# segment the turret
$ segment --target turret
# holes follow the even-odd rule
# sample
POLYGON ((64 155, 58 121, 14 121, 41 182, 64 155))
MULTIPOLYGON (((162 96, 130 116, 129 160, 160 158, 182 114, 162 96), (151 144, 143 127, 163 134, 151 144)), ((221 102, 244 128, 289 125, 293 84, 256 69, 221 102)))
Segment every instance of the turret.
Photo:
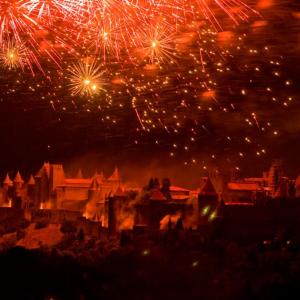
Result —
POLYGON ((5 178, 3 182, 3 187, 7 189, 12 186, 13 186, 13 183, 9 176, 9 174, 7 173, 5 178))
POLYGON ((120 175, 117 167, 116 167, 113 173, 108 179, 108 181, 111 181, 120 182, 120 175))
POLYGON ((83 175, 81 168, 79 168, 77 173, 76 176, 77 179, 81 179, 84 178, 83 175))
POLYGON ((209 177, 208 177, 202 187, 198 195, 198 206, 199 222, 201 223, 206 222, 209 220, 213 219, 216 213, 217 212, 215 212, 218 206, 219 202, 219 197, 209 177))
POLYGON ((123 189, 119 186, 116 191, 114 195, 109 197, 108 204, 108 225, 109 233, 112 234, 116 234, 120 229, 120 224, 122 209, 124 206, 125 201, 128 200, 128 196, 124 193, 123 189))
POLYGON ((21 176, 19 171, 18 171, 13 181, 13 184, 15 188, 22 188, 22 187, 24 183, 24 181, 21 176))
POLYGON ((30 205, 34 203, 35 197, 35 180, 32 175, 31 175, 27 183, 27 195, 29 199, 30 205))
POLYGON ((13 187, 12 189, 13 184, 12 180, 10 178, 8 172, 3 182, 3 200, 5 205, 8 205, 11 201, 13 193, 13 187))

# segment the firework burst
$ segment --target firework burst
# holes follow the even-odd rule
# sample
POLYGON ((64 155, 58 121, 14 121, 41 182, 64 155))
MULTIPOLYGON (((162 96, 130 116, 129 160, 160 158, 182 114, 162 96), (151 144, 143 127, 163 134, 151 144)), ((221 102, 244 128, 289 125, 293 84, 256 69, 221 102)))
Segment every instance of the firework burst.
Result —
POLYGON ((23 44, 19 45, 17 44, 13 41, 9 40, 6 44, 3 45, 2 50, 0 56, 0 58, 4 66, 10 70, 20 67, 23 69, 25 64, 26 58, 26 49, 23 44))
POLYGON ((47 23, 53 24, 57 19, 66 19, 66 16, 74 14, 75 12, 73 8, 69 1, 59 0, 26 0, 22 5, 27 11, 29 16, 35 17, 36 19, 44 21, 47 23))
POLYGON ((150 63, 160 63, 167 62, 171 60, 176 56, 174 42, 174 34, 168 30, 166 26, 162 26, 156 25, 151 28, 148 32, 144 33, 144 38, 143 38, 145 46, 143 49, 144 51, 144 57, 150 61, 150 63))
POLYGON ((102 91, 105 91, 104 87, 105 81, 104 83, 103 76, 104 72, 100 64, 99 66, 94 59, 91 63, 87 58, 86 60, 85 60, 73 65, 69 70, 70 74, 69 78, 70 84, 69 84, 72 96, 78 95, 83 96, 94 96, 98 94, 102 91))

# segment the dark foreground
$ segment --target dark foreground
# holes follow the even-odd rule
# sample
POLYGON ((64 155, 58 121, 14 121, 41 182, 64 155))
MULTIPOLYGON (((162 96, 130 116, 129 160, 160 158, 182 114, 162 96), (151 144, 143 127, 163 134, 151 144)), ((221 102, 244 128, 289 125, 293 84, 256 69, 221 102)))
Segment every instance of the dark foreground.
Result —
POLYGON ((73 241, 71 246, 48 249, 32 250, 16 247, 5 250, 0 253, 1 285, 1 299, 106 299, 196 299, 251 300, 286 299, 294 294, 294 299, 299 299, 300 291, 300 254, 299 247, 295 241, 287 239, 279 239, 243 246, 227 241, 216 241, 193 245, 188 241, 181 242, 168 238, 159 241, 143 242, 143 246, 130 243, 122 247, 115 247, 114 242, 88 241, 73 241))

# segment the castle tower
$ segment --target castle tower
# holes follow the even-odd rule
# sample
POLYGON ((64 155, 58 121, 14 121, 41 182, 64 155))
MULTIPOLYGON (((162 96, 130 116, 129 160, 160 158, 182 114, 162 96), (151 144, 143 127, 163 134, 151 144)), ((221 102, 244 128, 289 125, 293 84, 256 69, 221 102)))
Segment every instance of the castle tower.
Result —
POLYGON ((95 221, 99 221, 103 222, 104 208, 104 200, 100 203, 102 199, 101 196, 101 189, 99 184, 97 178, 94 177, 88 191, 88 201, 86 205, 85 210, 84 216, 88 219, 95 221))
POLYGON ((63 184, 65 179, 65 176, 62 164, 51 164, 50 167, 50 192, 51 192, 55 191, 56 187, 63 184))
POLYGON ((119 186, 115 194, 108 199, 108 229, 110 234, 115 234, 119 232, 120 228, 120 222, 121 218, 122 208, 125 202, 128 198, 127 196, 121 188, 120 186, 119 186))
POLYGON ((13 181, 13 187, 14 185, 15 189, 19 189, 23 187, 24 181, 21 176, 19 171, 18 171, 13 181))
POLYGON ((50 177, 50 164, 48 163, 44 163, 40 170, 38 172, 35 176, 35 207, 38 208, 40 207, 41 203, 44 203, 48 201, 50 197, 49 185, 50 177))
POLYGON ((111 181, 120 183, 121 179, 120 180, 120 176, 117 166, 114 170, 113 174, 108 178, 108 181, 111 181))
POLYGON ((276 160, 272 163, 268 176, 268 184, 271 190, 271 196, 274 197, 276 196, 277 191, 280 186, 281 182, 281 178, 283 177, 282 163, 280 160, 276 160))
POLYGON ((102 181, 101 182, 105 181, 106 180, 103 172, 101 171, 97 178, 100 178, 98 179, 102 181))
POLYGON ((3 199, 4 205, 9 205, 7 204, 11 203, 12 193, 12 189, 13 183, 9 176, 8 172, 3 182, 3 199))
POLYGON ((32 175, 31 175, 27 183, 27 193, 28 199, 30 203, 29 206, 35 202, 35 181, 32 175))
POLYGON ((98 202, 99 198, 99 194, 101 190, 100 191, 100 186, 98 181, 97 178, 93 178, 91 185, 88 191, 88 200, 89 202, 93 201, 98 202))
POLYGON ((9 176, 9 174, 7 173, 5 178, 3 182, 3 187, 6 188, 13 186, 13 183, 9 176))
POLYGON ((51 204, 51 208, 56 208, 61 205, 59 204, 61 203, 57 203, 57 194, 56 187, 61 185, 64 183, 65 177, 63 168, 62 164, 51 164, 50 167, 49 187, 49 199, 51 204))
POLYGON ((23 189, 24 181, 21 176, 19 171, 18 171, 13 181, 13 188, 14 188, 13 192, 12 207, 16 209, 21 209, 22 207, 23 195, 23 189))
POLYGON ((215 212, 218 206, 219 202, 219 197, 209 177, 208 176, 200 191, 198 195, 198 216, 199 224, 204 223, 205 223, 213 218, 216 213, 215 212))
POLYGON ((83 179, 84 178, 83 175, 82 170, 83 169, 79 168, 75 178, 79 179, 83 179))

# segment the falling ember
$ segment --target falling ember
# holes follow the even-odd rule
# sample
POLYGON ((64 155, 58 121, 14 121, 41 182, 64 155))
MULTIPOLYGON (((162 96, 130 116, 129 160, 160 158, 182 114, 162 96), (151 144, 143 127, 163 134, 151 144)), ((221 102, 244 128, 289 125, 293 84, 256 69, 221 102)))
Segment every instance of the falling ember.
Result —
MULTIPOLYGON (((256 107, 250 107, 257 114, 250 118, 248 109, 245 115, 243 109, 252 102, 254 106, 258 103, 253 96, 253 85, 259 89, 263 97, 273 105, 281 105, 285 110, 293 104, 287 100, 293 94, 278 95, 277 86, 282 85, 284 90, 295 88, 294 79, 287 77, 281 66, 284 60, 271 45, 255 45, 259 42, 249 34, 262 30, 273 22, 262 18, 255 10, 240 0, 184 0, 146 1, 108 0, 22 0, 0 1, 0 61, 5 70, 18 70, 8 75, 17 77, 7 85, 7 94, 11 95, 23 89, 46 101, 52 111, 65 113, 82 111, 99 113, 98 119, 113 136, 124 135, 122 123, 131 115, 133 121, 127 131, 138 133, 127 142, 142 146, 144 135, 152 136, 145 142, 163 146, 173 158, 180 157, 179 153, 183 150, 185 163, 201 164, 201 160, 192 153, 203 135, 218 133, 216 140, 233 144, 237 137, 233 134, 225 132, 226 127, 216 131, 220 118, 237 121, 248 119, 249 128, 254 125, 262 133, 276 135, 273 128, 269 128, 265 115, 259 113, 256 107), (178 138, 185 135, 186 139, 181 147, 178 138), (36 77, 28 79, 28 70, 36 77), (82 60, 83 57, 93 57, 92 61, 82 60), (177 148, 173 149, 173 144, 178 144, 177 148), (160 137, 167 136, 164 142, 160 137), (69 94, 65 88, 66 81, 69 94), (242 23, 247 25, 238 27, 242 23)), ((256 146, 257 141, 251 132, 246 131, 238 135, 239 140, 256 146)), ((239 148, 235 155, 239 158, 238 152, 243 150, 239 148)), ((277 132, 282 132, 278 125, 277 132)))

